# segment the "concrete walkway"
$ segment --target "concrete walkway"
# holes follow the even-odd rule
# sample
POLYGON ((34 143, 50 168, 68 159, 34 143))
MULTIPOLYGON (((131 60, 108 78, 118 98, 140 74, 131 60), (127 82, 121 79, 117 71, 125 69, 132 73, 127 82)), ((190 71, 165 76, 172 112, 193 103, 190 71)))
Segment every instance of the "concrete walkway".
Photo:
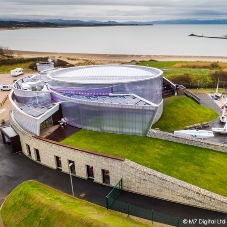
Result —
MULTIPOLYGON (((3 144, 2 138, 0 138, 0 205, 13 189, 24 181, 33 179, 69 194, 72 194, 69 175, 61 172, 58 170, 54 170, 46 167, 31 160, 22 154, 14 154, 9 150, 10 146, 3 144)), ((195 219, 193 218, 202 219, 213 219, 222 218, 227 220, 227 214, 224 214, 192 207, 157 199, 123 191, 118 200, 134 205, 166 214, 184 219, 195 219)), ((105 196, 109 193, 112 188, 99 184, 95 183, 91 180, 85 180, 75 177, 73 177, 75 196, 85 200, 105 207, 106 203, 105 196)))

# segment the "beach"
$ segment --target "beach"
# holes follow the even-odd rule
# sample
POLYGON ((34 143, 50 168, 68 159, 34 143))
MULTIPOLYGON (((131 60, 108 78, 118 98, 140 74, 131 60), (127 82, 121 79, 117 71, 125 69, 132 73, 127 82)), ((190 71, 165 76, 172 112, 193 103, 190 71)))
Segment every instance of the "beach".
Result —
POLYGON ((97 54, 71 53, 67 53, 45 52, 24 51, 18 50, 13 50, 14 54, 14 56, 19 56, 28 58, 33 57, 42 57, 51 56, 59 58, 60 57, 67 58, 82 59, 86 59, 91 60, 100 64, 116 64, 129 63, 132 61, 148 61, 152 60, 157 61, 195 61, 216 62, 227 62, 227 57, 205 56, 185 56, 163 55, 128 55, 106 54, 97 54))

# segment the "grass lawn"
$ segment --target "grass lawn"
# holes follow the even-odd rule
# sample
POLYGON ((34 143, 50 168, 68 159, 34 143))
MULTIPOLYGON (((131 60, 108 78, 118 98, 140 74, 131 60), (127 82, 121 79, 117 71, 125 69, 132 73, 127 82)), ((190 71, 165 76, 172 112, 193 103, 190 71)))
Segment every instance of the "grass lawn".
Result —
POLYGON ((184 181, 208 190, 227 197, 227 179, 225 174, 227 171, 227 154, 206 149, 167 141, 163 140, 139 136, 123 135, 82 130, 60 142, 62 143, 102 153, 116 156, 126 158, 132 161, 147 167, 184 181))
POLYGON ((117 213, 99 206, 92 204, 80 199, 75 198, 33 181, 27 181, 15 189, 6 200, 1 212, 3 221, 5 226, 20 227, 31 227, 41 226, 46 227, 79 226, 77 227, 86 226, 119 226, 123 227, 134 226, 150 226, 123 216, 117 213))
POLYGON ((198 123, 207 122, 208 122, 217 118, 218 114, 212 110, 202 106, 198 104, 189 98, 184 96, 174 96, 164 100, 164 106, 163 113, 159 121, 152 126, 152 128, 158 128, 163 131, 171 131, 178 130, 186 128, 184 127, 186 126, 198 123))

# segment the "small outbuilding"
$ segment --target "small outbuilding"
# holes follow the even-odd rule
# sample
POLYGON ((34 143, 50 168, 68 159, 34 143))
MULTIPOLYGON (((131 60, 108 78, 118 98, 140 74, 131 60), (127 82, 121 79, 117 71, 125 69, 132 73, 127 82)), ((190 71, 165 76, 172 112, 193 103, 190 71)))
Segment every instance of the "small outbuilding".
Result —
POLYGON ((13 149, 11 149, 13 153, 16 153, 22 151, 22 149, 19 135, 17 134, 11 126, 7 126, 5 127, 1 127, 0 129, 2 137, 4 143, 9 145, 13 149))

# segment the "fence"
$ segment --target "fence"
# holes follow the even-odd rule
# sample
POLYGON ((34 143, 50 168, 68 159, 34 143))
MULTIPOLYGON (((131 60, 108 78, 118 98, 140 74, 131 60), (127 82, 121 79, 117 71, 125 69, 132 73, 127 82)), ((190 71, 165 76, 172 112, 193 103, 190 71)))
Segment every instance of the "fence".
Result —
POLYGON ((112 204, 110 209, 113 210, 123 213, 127 214, 129 218, 130 215, 133 216, 149 220, 153 222, 156 222, 165 224, 178 227, 196 227, 196 225, 187 223, 182 219, 168 215, 151 210, 146 209, 142 208, 129 204, 119 201, 115 200, 112 204))
POLYGON ((8 99, 8 95, 7 95, 0 104, 0 106, 3 106, 7 99, 8 99))
POLYGON ((108 210, 110 207, 114 202, 120 194, 122 191, 122 178, 111 191, 106 197, 106 206, 108 210))

